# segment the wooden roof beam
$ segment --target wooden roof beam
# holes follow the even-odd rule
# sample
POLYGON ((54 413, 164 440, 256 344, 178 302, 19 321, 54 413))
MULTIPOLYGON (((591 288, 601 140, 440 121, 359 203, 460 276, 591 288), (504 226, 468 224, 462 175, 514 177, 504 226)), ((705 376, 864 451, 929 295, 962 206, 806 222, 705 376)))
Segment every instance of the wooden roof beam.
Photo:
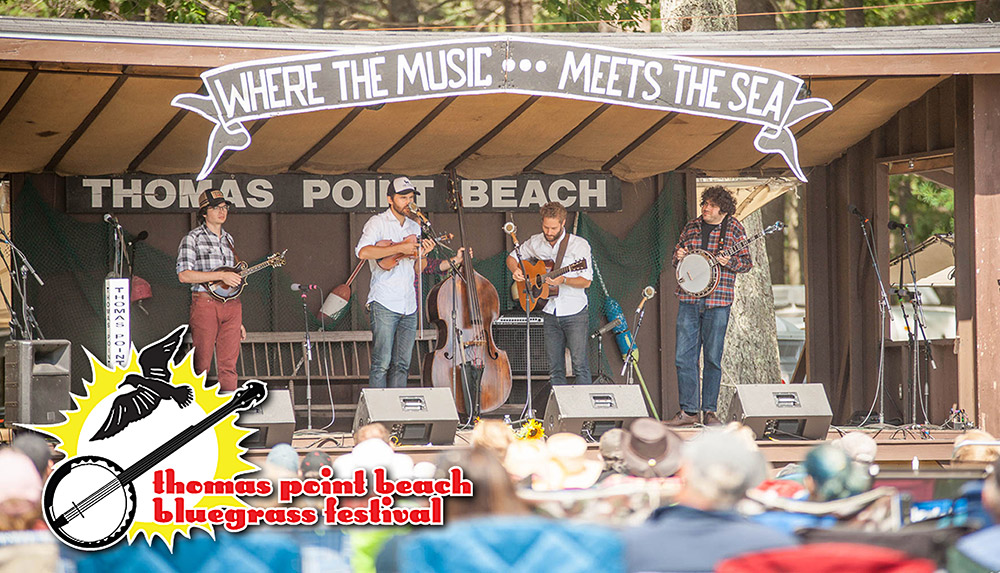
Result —
POLYGON ((693 163, 725 141, 735 133, 744 124, 737 122, 718 137, 689 158, 677 167, 676 170, 682 170, 690 168, 693 163))
POLYGON ((101 98, 82 121, 50 159, 45 168, 45 171, 55 171, 58 165, 70 150, 79 140, 87 130, 104 110, 121 88, 129 77, 126 70, 122 69, 123 73, 112 84, 101 98))
POLYGON ((600 106, 596 109, 559 140, 533 160, 522 169, 523 172, 530 172, 535 170, 538 165, 572 139, 608 109, 612 106, 606 103, 600 106))
POLYGON ((455 101, 456 95, 445 99, 436 106, 415 126, 369 167, 369 171, 376 172, 390 159, 411 140, 424 129, 439 115, 450 105, 455 101))
POLYGON ((300 157, 291 164, 288 170, 293 172, 298 170, 328 144, 352 122, 364 109, 363 107, 356 107, 351 109, 347 115, 323 137, 300 157))
POLYGON ((21 98, 31 85, 38 75, 38 64, 34 63, 32 66, 33 69, 27 73, 21 82, 8 99, 3 108, 0 108, 0 125, 20 100, 21 98))
POLYGON ((655 123, 627 146, 614 156, 601 167, 602 171, 609 171, 631 153, 645 142, 674 118, 679 114, 675 112, 670 112, 655 123))
POLYGON ((447 165, 443 171, 450 172, 493 139, 521 115, 531 106, 540 99, 541 96, 531 96, 486 134, 464 151, 447 165))

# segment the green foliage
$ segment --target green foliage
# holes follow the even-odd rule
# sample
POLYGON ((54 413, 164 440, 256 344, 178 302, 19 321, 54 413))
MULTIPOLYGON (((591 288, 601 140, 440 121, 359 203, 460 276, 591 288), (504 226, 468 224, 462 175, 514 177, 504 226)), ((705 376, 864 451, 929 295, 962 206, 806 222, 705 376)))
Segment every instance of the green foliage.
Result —
POLYGON ((659 18, 659 2, 651 4, 637 0, 541 0, 540 5, 541 10, 536 19, 542 22, 587 22, 550 26, 540 26, 538 31, 571 32, 598 32, 598 21, 606 22, 627 31, 642 32, 644 23, 651 18, 659 18))
MULTIPOLYGON (((865 25, 869 27, 931 25, 975 22, 975 3, 970 1, 950 4, 938 4, 914 3, 909 0, 864 0, 864 6, 888 6, 883 8, 865 8, 865 25)), ((772 0, 776 12, 789 12, 778 15, 778 29, 827 28, 845 27, 844 0, 772 0), (815 10, 818 12, 802 12, 806 10, 815 10)))
MULTIPOLYGON (((898 219, 910 225, 913 244, 918 244, 935 234, 950 233, 954 232, 954 191, 916 175, 890 175, 890 218, 898 219)), ((902 243, 893 232, 890 247, 890 256, 895 257, 902 252, 902 243)))

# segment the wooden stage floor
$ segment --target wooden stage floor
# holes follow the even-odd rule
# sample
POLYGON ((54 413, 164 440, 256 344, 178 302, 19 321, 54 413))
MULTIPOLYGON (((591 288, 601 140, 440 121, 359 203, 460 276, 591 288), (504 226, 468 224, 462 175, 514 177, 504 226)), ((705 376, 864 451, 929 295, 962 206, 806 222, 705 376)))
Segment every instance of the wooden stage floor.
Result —
MULTIPOLYGON (((962 432, 951 430, 882 429, 874 430, 865 428, 831 427, 825 441, 831 441, 850 431, 863 431, 873 436, 878 446, 875 462, 885 469, 909 469, 915 456, 919 461, 920 469, 937 469, 949 467, 955 439, 962 432)), ((302 455, 314 451, 322 451, 333 457, 349 453, 354 444, 350 433, 323 433, 298 431, 294 436, 292 445, 302 455)), ((822 444, 824 440, 791 440, 758 440, 757 444, 769 462, 778 467, 803 460, 808 451, 817 445, 822 444)), ((442 451, 468 447, 468 430, 456 433, 455 442, 451 445, 398 446, 397 451, 410 455, 416 461, 433 461, 442 451)), ((257 465, 262 465, 269 449, 250 449, 246 458, 257 465)), ((688 439, 700 433, 701 429, 691 428, 678 430, 682 437, 688 439)), ((599 460, 598 443, 592 443, 588 450, 588 456, 599 460)))

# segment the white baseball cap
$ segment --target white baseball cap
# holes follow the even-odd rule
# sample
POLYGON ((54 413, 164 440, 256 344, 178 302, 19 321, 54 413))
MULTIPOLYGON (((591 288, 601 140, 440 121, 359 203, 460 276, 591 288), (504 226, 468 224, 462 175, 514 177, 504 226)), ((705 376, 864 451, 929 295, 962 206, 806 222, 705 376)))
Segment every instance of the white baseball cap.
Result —
POLYGON ((388 191, 389 194, 404 194, 412 192, 415 196, 419 193, 408 177, 402 176, 394 179, 391 184, 388 191))

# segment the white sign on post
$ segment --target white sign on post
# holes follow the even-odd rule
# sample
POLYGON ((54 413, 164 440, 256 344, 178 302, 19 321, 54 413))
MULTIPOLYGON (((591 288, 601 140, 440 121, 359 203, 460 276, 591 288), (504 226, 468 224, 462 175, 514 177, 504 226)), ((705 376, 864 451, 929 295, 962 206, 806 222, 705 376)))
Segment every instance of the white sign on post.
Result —
POLYGON ((131 342, 130 331, 130 282, 128 278, 105 278, 105 285, 106 349, 107 366, 117 365, 123 367, 127 367, 130 361, 131 342))

